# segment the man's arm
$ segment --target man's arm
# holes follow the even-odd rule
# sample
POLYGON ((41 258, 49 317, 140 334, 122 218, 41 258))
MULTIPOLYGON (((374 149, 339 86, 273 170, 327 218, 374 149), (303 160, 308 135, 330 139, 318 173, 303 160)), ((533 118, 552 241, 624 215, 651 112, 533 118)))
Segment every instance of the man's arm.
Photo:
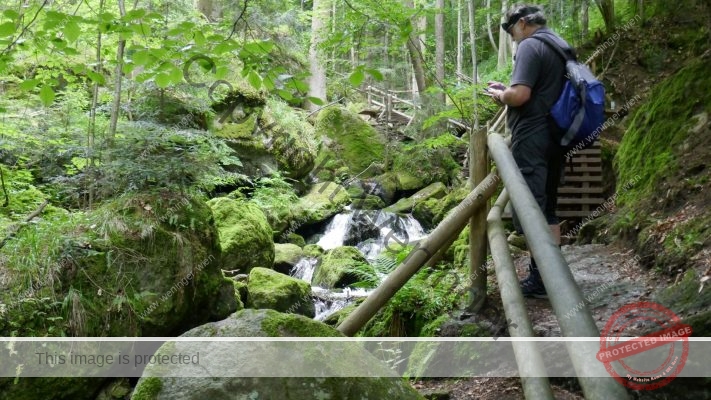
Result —
POLYGON ((521 84, 517 84, 506 89, 499 94, 498 98, 500 102, 504 104, 509 106, 518 107, 526 103, 530 99, 531 95, 531 87, 521 84))

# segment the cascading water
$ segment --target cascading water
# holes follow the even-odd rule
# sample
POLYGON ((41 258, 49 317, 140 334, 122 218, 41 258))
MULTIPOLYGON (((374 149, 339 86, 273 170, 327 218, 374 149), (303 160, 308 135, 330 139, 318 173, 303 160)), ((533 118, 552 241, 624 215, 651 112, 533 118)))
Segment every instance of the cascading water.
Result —
MULTIPOLYGON (((325 250, 329 250, 343 245, 352 245, 360 250, 368 261, 374 261, 386 247, 397 243, 405 245, 425 237, 425 233, 419 222, 410 215, 403 216, 393 213, 380 210, 357 210, 338 214, 334 217, 326 227, 324 234, 319 239, 317 244, 325 250)), ((311 287, 315 298, 316 314, 315 320, 323 320, 335 312, 343 308, 357 299, 368 296, 373 289, 340 289, 332 290, 319 287, 311 287)), ((290 275, 311 283, 318 259, 311 257, 305 257, 300 260, 291 271, 290 275)))

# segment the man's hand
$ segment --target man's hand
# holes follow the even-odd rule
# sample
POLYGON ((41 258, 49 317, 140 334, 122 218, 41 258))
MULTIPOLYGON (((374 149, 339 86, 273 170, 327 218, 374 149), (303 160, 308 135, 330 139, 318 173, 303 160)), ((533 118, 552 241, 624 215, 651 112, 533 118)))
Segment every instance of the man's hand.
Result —
POLYGON ((493 89, 502 91, 506 89, 506 87, 503 83, 495 81, 488 81, 487 84, 489 89, 493 89))

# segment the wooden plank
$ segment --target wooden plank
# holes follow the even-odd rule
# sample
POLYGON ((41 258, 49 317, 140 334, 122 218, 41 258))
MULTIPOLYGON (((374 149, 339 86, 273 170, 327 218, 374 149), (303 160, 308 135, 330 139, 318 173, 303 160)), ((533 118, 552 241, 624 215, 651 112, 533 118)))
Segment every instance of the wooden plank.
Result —
POLYGON ((601 187, 579 188, 565 187, 560 187, 557 194, 599 194, 603 193, 603 188, 601 187))
POLYGON ((602 176, 600 175, 591 175, 575 176, 571 176, 567 174, 566 173, 565 180, 566 184, 569 182, 595 182, 597 183, 602 182, 602 176))
POLYGON ((578 210, 574 211, 566 210, 564 211, 557 211, 557 216, 559 217, 574 218, 586 218, 590 216, 591 212, 587 211, 578 210))
POLYGON ((604 203, 605 199, 597 197, 589 197, 585 198, 558 198, 558 205, 573 205, 588 204, 598 205, 604 203))
MULTIPOLYGON (((600 166, 590 166, 586 167, 574 167, 572 173, 581 173, 585 172, 592 173, 590 172, 602 173, 602 167, 600 166)), ((566 174, 571 173, 570 169, 567 165, 565 168, 565 172, 566 174)))

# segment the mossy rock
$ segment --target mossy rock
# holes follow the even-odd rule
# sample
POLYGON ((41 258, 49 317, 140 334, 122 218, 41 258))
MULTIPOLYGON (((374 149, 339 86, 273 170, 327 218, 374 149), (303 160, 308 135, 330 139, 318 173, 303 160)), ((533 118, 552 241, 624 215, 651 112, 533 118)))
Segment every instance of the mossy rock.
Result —
POLYGON ((403 191, 408 191, 417 190, 425 187, 426 185, 425 180, 408 172, 399 171, 395 172, 398 184, 397 186, 398 190, 403 191))
POLYGON ((466 150, 467 144, 462 140, 450 134, 446 133, 437 137, 423 140, 408 144, 401 145, 394 152, 395 156, 393 161, 392 170, 398 179, 399 190, 416 190, 435 182, 442 182, 451 185, 462 168, 452 155, 466 150))
POLYGON ((231 283, 223 277, 219 266, 220 250, 217 231, 210 209, 201 198, 167 193, 157 194, 138 194, 105 203, 93 211, 68 215, 59 214, 23 229, 0 252, 0 257, 6 261, 6 279, 1 281, 0 302, 15 305, 7 310, 8 318, 0 321, 0 333, 9 336, 11 331, 24 336, 64 335, 97 336, 169 335, 215 318, 222 318, 237 309, 231 283), (39 264, 21 255, 36 254, 39 264), (70 312, 63 311, 62 301, 70 305, 70 312))
POLYGON ((261 268, 254 268, 250 273, 247 286, 248 290, 248 306, 252 308, 265 309, 271 309, 283 312, 299 314, 313 318, 315 315, 315 307, 311 297, 311 288, 309 284, 303 281, 269 269, 261 268))
MULTIPOLYGON (((334 358, 329 346, 304 345, 294 351, 273 355, 261 350, 261 346, 243 346, 233 351, 230 342, 206 347, 198 342, 174 342, 163 345, 157 354, 193 354, 199 350, 201 357, 211 360, 209 365, 199 367, 213 370, 214 377, 195 377, 197 372, 190 365, 170 366, 170 372, 158 366, 149 365, 137 385, 132 400, 195 399, 286 399, 320 399, 358 400, 367 399, 418 400, 424 399, 401 378, 394 377, 393 371, 358 345, 350 343, 338 344, 338 357, 334 358), (275 368, 283 370, 297 361, 302 374, 313 370, 316 376, 343 376, 345 371, 367 371, 382 377, 376 378, 335 378, 288 377, 218 377, 226 371, 233 370, 237 364, 244 370, 264 373, 275 368), (172 377, 154 378, 148 376, 160 374, 172 377)), ((243 310, 232 315, 227 319, 201 326, 185 333, 182 337, 343 337, 338 331, 322 323, 295 314, 284 314, 271 310, 243 310)), ((260 376, 247 372, 245 376, 260 376)), ((211 372, 203 370, 202 374, 211 372)))
POLYGON ((316 244, 308 244, 302 248, 305 256, 308 257, 320 258, 325 252, 323 248, 316 244))
POLYGON ((343 161, 352 174, 361 174, 365 178, 374 176, 378 171, 370 165, 374 163, 379 164, 383 162, 385 150, 384 139, 375 129, 357 115, 350 112, 342 107, 335 106, 323 109, 318 115, 315 126, 317 135, 328 137, 332 142, 329 149, 335 154, 335 158, 343 161))
POLYGON ((352 199, 352 205, 353 209, 370 210, 379 210, 385 208, 385 204, 380 197, 368 194, 365 197, 357 199, 352 199))
POLYGON ((328 251, 322 258, 321 263, 316 267, 312 282, 314 286, 319 286, 325 288, 344 288, 359 281, 358 276, 353 273, 353 269, 368 269, 369 265, 367 261, 357 248, 349 246, 342 246, 328 251))
POLYGON ((399 181, 396 174, 389 172, 366 181, 366 182, 370 187, 367 194, 375 195, 381 198, 385 203, 387 205, 391 204, 394 200, 399 186, 399 181))
POLYGON ((653 194, 667 183, 678 180, 677 175, 682 164, 694 159, 692 150, 703 151, 706 147, 706 136, 702 141, 700 133, 694 133, 696 122, 693 116, 702 112, 711 113, 711 74, 707 74, 710 56, 706 55, 691 62, 658 85, 653 89, 648 101, 640 106, 632 115, 632 119, 616 154, 615 163, 618 173, 618 205, 628 205, 637 207, 658 197, 653 194), (689 145, 686 139, 694 139, 698 145, 689 145), (629 182, 635 182, 631 187, 627 187, 629 182))
POLYGON ((303 222, 303 225, 307 225, 322 222, 342 211, 346 205, 350 203, 350 198, 346 190, 341 186, 333 182, 325 182, 314 185, 305 196, 301 197, 298 204, 296 206, 295 219, 303 222))
POLYGON ((286 241, 291 244, 293 244, 299 247, 303 248, 306 244, 304 237, 296 233, 292 232, 287 235, 286 236, 286 241))
POLYGON ((400 213, 411 213, 416 204, 432 199, 441 199, 447 194, 445 185, 440 182, 436 182, 419 191, 413 195, 407 198, 401 199, 396 203, 386 208, 385 211, 400 213))
POLYGON ((239 270, 247 274, 253 267, 263 267, 272 268, 274 260, 274 246, 272 230, 263 212, 255 205, 250 202, 230 199, 225 197, 210 199, 208 203, 213 212, 222 248, 221 264, 223 270, 239 270))
POLYGON ((690 324, 693 329, 693 336, 707 336, 711 335, 711 295, 711 291, 707 283, 699 293, 701 276, 695 270, 691 269, 685 273, 683 278, 680 282, 661 291, 655 295, 654 301, 660 303, 682 318, 683 322, 690 324))
POLYGON ((282 101, 269 99, 260 119, 260 125, 263 129, 265 135, 268 139, 268 150, 278 163, 279 170, 289 177, 295 179, 300 179, 304 177, 314 168, 317 151, 314 129, 306 120, 305 116, 301 116, 292 108, 282 101))
POLYGON ((287 275, 304 255, 303 250, 298 246, 294 244, 280 244, 275 244, 275 249, 274 270, 286 274, 287 275))
POLYGON ((238 281, 232 281, 233 284, 235 295, 238 301, 238 310, 244 309, 244 304, 248 303, 248 288, 246 282, 238 281))
POLYGON ((465 188, 459 188, 454 190, 442 198, 438 199, 430 199, 417 203, 413 208, 413 215, 421 224, 426 229, 431 229, 437 226, 446 216, 449 212, 463 201, 469 193, 469 190, 465 188))

